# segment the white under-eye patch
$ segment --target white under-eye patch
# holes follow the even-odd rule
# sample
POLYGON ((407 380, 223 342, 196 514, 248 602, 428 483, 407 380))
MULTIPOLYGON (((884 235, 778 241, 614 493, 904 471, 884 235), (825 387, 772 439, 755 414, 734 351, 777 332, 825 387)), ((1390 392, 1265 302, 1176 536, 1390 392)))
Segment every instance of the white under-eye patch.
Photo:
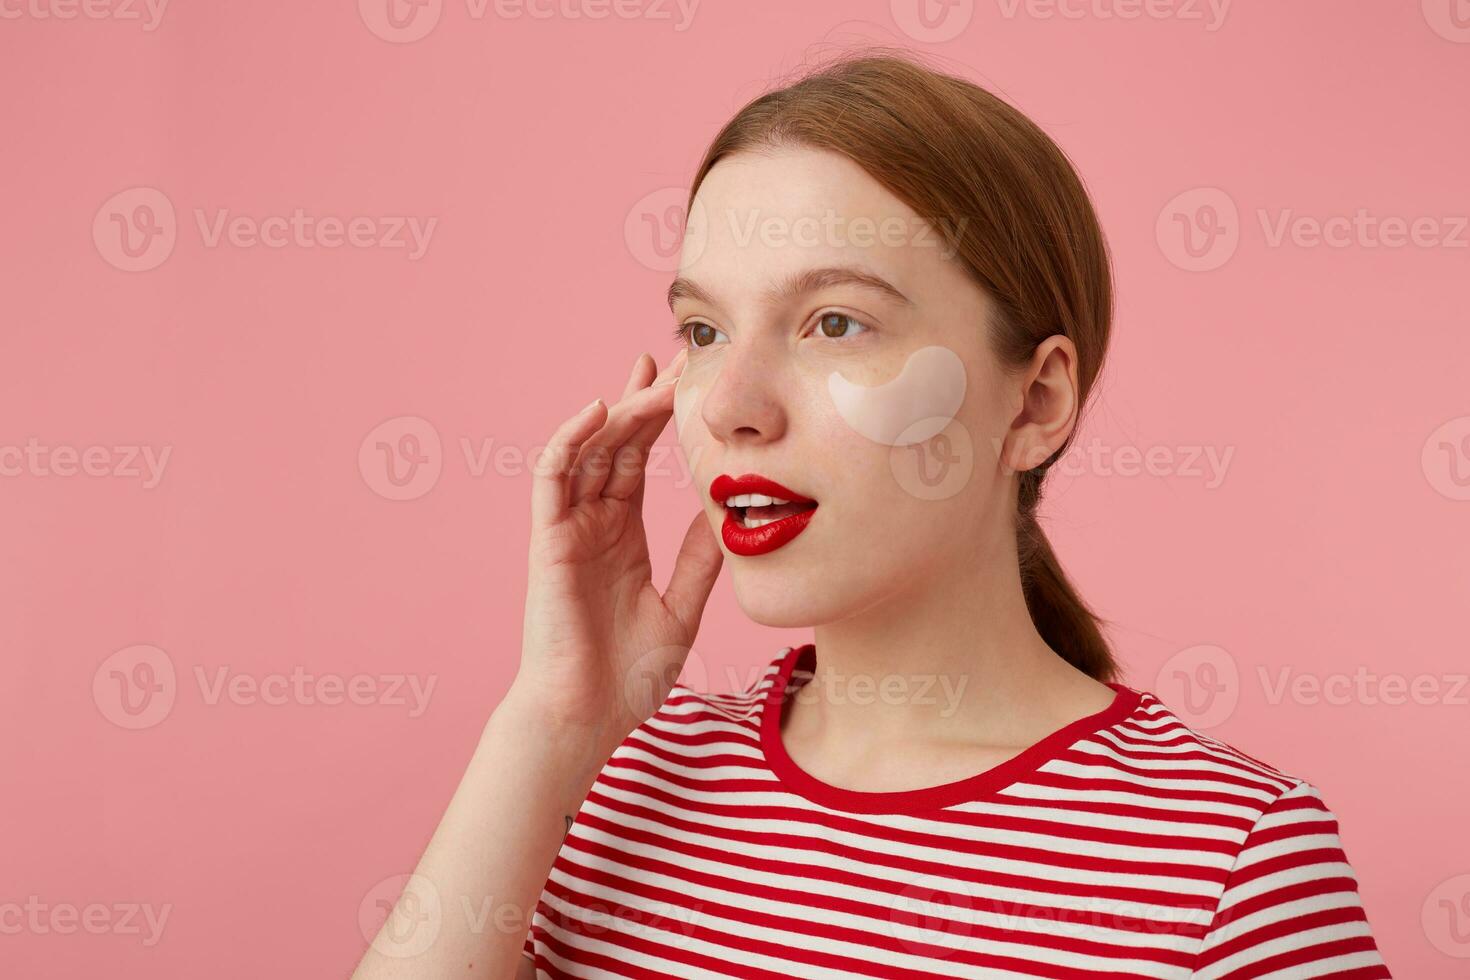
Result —
POLYGON ((945 429, 953 420, 963 401, 966 388, 966 374, 962 360, 954 351, 942 346, 928 346, 912 352, 898 376, 883 384, 869 387, 852 383, 834 370, 828 377, 828 389, 839 416, 858 433, 875 442, 890 446, 912 445, 927 440, 945 429))
POLYGON ((675 383, 674 404, 674 417, 676 428, 676 433, 682 434, 686 423, 697 402, 700 392, 699 386, 685 383, 688 376, 688 364, 675 383))

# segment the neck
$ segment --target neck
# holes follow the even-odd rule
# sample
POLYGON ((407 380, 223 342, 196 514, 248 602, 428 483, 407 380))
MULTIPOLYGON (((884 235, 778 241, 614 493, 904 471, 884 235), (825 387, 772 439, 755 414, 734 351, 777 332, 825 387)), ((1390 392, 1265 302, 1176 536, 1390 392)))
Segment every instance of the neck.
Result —
POLYGON ((936 576, 911 583, 855 616, 815 628, 816 665, 808 692, 792 707, 791 718, 802 712, 802 729, 834 744, 860 745, 897 738, 961 740, 1025 746, 1067 723, 1106 706, 1115 692, 1067 664, 1038 634, 1026 606, 1011 535, 950 563, 936 576))

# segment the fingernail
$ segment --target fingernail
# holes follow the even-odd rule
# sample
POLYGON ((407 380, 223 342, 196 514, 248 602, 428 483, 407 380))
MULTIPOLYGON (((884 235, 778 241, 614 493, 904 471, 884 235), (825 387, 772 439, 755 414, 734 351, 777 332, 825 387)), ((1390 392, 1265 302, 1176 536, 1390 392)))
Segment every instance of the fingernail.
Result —
POLYGON ((597 405, 603 401, 600 397, 595 399, 582 409, 579 411, 578 415, 584 415, 593 409, 597 405))

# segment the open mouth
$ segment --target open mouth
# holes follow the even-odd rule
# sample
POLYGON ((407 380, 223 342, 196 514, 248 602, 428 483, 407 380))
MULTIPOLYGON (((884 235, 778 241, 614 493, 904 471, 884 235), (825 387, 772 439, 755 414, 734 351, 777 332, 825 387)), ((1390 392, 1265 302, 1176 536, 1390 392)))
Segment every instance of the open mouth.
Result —
POLYGON ((763 554, 781 547, 803 531, 818 507, 818 502, 758 474, 746 474, 736 477, 719 475, 710 486, 711 499, 725 507, 726 517, 721 529, 721 536, 727 548, 734 554, 748 556, 763 554))
POLYGON ((732 519, 744 529, 754 529, 796 514, 816 509, 816 501, 797 501, 760 494, 739 494, 726 499, 725 506, 732 515, 732 519))

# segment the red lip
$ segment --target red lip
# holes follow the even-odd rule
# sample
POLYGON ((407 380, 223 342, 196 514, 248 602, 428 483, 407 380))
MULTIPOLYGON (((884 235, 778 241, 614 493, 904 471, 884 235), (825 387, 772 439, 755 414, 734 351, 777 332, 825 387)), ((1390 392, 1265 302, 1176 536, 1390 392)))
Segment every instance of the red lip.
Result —
MULTIPOLYGON (((753 556, 768 553, 781 547, 796 537, 806 528, 817 508, 810 509, 788 516, 756 528, 745 528, 737 521, 734 509, 727 508, 721 534, 725 545, 734 555, 753 556)), ((798 503, 816 503, 815 501, 759 474, 745 474, 735 477, 721 474, 710 485, 711 500, 722 505, 731 496, 750 493, 758 493, 798 503)))

